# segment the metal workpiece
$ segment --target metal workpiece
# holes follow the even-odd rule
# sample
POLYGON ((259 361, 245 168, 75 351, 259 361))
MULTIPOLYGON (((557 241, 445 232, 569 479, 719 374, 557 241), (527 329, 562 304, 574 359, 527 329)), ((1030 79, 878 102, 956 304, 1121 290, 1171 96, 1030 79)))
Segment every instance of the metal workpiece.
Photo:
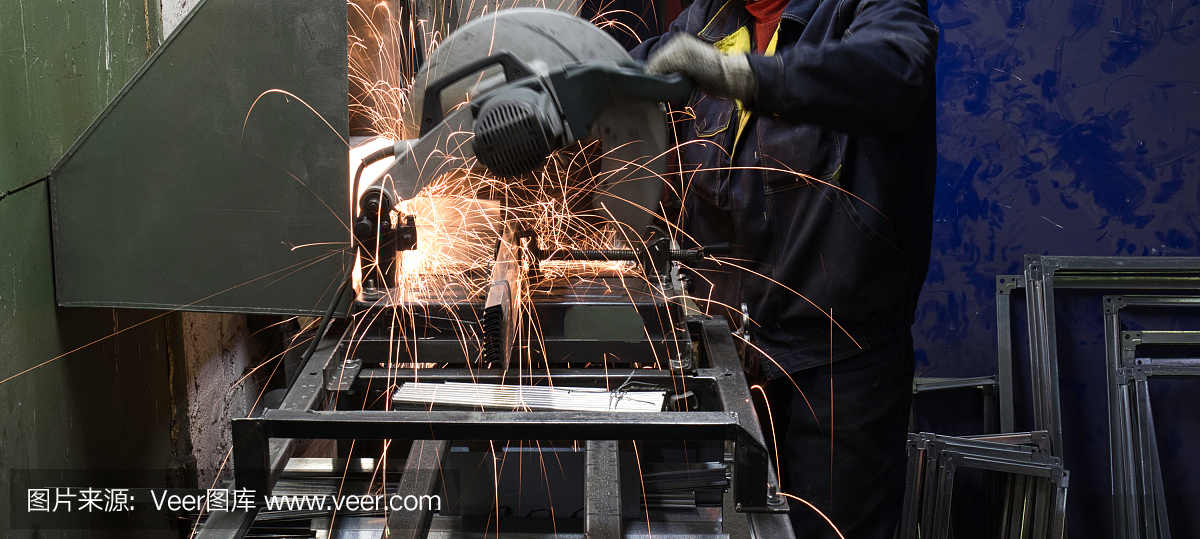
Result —
POLYGON ((456 409, 490 411, 516 410, 521 411, 603 411, 652 413, 663 411, 666 405, 668 390, 655 388, 651 389, 630 388, 625 384, 611 390, 606 389, 568 386, 557 384, 553 386, 520 386, 474 382, 464 383, 447 382, 443 383, 405 382, 393 393, 392 402, 396 409, 456 409))
POLYGON ((235 477, 239 487, 269 493, 273 484, 267 464, 267 445, 272 438, 344 439, 413 439, 482 440, 585 440, 594 439, 625 440, 730 440, 736 443, 734 496, 740 511, 780 511, 779 507, 769 503, 767 454, 761 440, 754 437, 738 422, 738 414, 724 411, 663 412, 655 414, 632 414, 616 412, 481 412, 447 411, 304 411, 267 410, 262 417, 234 420, 235 477))
POLYGON ((1024 259, 1025 270, 1023 276, 1027 299, 1035 428, 1049 431, 1054 455, 1063 455, 1061 417, 1059 400, 1057 344, 1054 308, 1054 289, 1059 288, 1117 291, 1126 290, 1194 290, 1200 286, 1200 257, 1130 257, 1026 255, 1024 259))
POLYGON ((520 246, 513 230, 509 228, 498 241, 490 282, 482 313, 482 325, 483 339, 481 364, 486 365, 498 365, 506 370, 510 365, 520 319, 520 303, 524 295, 523 285, 526 281, 526 271, 522 264, 520 246))
POLYGON ((1117 536, 1135 539, 1170 538, 1170 530, 1148 383, 1151 377, 1176 378, 1200 378, 1200 332, 1190 331, 1123 330, 1120 317, 1121 311, 1129 307, 1159 309, 1200 308, 1200 296, 1168 295, 1107 295, 1101 300, 1104 310, 1109 398, 1110 445, 1113 497, 1114 526, 1117 536), (1176 353, 1165 357, 1154 357, 1155 352, 1171 348, 1192 352, 1190 357, 1179 357, 1176 353))
POLYGON ((1061 460, 1047 453, 1047 434, 1043 431, 963 438, 924 433, 909 435, 905 495, 901 518, 900 537, 905 539, 928 538, 940 539, 952 536, 950 511, 952 503, 955 475, 957 468, 972 468, 1004 474, 1004 483, 1000 507, 991 507, 998 515, 988 533, 998 537, 1024 539, 1063 538, 1065 531, 1065 509, 1069 475, 1061 464, 1061 460))

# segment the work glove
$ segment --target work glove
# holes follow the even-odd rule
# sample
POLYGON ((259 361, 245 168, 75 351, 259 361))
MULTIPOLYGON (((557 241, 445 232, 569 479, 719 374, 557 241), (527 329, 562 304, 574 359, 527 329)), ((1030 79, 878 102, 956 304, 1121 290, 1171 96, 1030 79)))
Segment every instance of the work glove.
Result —
POLYGON ((730 55, 723 54, 712 45, 689 34, 678 34, 649 56, 645 69, 646 73, 655 74, 680 73, 692 79, 700 89, 713 96, 736 99, 746 101, 754 97, 757 89, 757 80, 749 64, 746 54, 739 53, 730 55))

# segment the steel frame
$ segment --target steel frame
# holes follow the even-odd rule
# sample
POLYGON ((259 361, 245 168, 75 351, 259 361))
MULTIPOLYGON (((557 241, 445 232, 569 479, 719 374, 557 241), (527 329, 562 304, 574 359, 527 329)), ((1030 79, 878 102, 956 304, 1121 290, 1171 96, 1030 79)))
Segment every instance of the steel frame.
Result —
MULTIPOLYGON (((1049 431, 1052 455, 1063 457, 1062 428, 1058 384, 1057 341, 1055 329, 1054 290, 1058 288, 1097 290, 1194 290, 1200 287, 1200 257, 1122 257, 1025 255, 1024 260, 1024 274, 1020 276, 998 276, 998 341, 1000 366, 1011 365, 1012 349, 1011 315, 1007 295, 1015 288, 1025 288, 1027 297, 1027 310, 1035 429, 1049 431)), ((1006 398, 1002 388, 1001 405, 1003 415, 1006 398)), ((1011 393, 1006 400, 1011 403, 1011 393)))
MULTIPOLYGON (((982 419, 984 433, 992 434, 1002 432, 1012 432, 1011 423, 1007 429, 998 427, 996 418, 997 414, 996 407, 997 396, 1002 385, 998 375, 977 377, 952 378, 915 377, 913 383, 913 395, 939 391, 962 389, 977 389, 981 392, 983 399, 982 419)), ((914 416, 910 418, 910 429, 916 430, 914 403, 914 416)), ((1011 410, 1011 402, 1009 408, 1011 410)))
MULTIPOLYGON (((739 359, 726 323, 722 318, 692 317, 687 321, 710 363, 687 378, 689 386, 716 388, 715 394, 701 403, 717 409, 649 414, 606 412, 537 412, 377 411, 316 410, 327 388, 361 387, 362 381, 386 377, 393 382, 414 378, 416 373, 336 364, 337 339, 327 339, 300 374, 280 409, 267 410, 261 417, 233 420, 235 487, 250 489, 261 495, 270 491, 291 454, 291 439, 415 439, 412 454, 423 460, 445 458, 445 440, 493 440, 502 439, 589 440, 588 473, 595 477, 616 477, 610 444, 617 440, 721 440, 733 442, 733 484, 725 509, 749 513, 746 524, 732 526, 733 536, 753 536, 765 533, 790 535, 786 502, 779 494, 739 359)), ((650 369, 563 369, 553 375, 556 383, 620 384, 628 380, 669 381, 680 374, 650 369)), ((588 529, 597 537, 614 537, 614 519, 619 519, 619 503, 595 495, 611 491, 608 483, 600 491, 588 486, 588 529)), ((245 536, 258 510, 213 514, 198 535, 202 539, 245 536)), ((470 377, 477 381, 514 379, 502 372, 459 369, 420 369, 421 381, 470 377)), ((422 537, 428 529, 430 514, 417 512, 402 519, 389 517, 389 530, 405 537, 422 537)), ((432 487, 433 477, 401 478, 401 487, 423 493, 432 487)), ((527 374, 519 378, 533 381, 537 376, 527 374)))
POLYGON ((1048 441, 1045 431, 969 438, 944 436, 928 433, 910 434, 908 445, 909 460, 906 475, 906 493, 899 536, 906 539, 926 538, 941 539, 950 536, 950 513, 955 473, 958 468, 965 467, 1007 474, 1006 488, 999 531, 1000 538, 1023 539, 1062 538, 1065 531, 1065 509, 1069 474, 1061 465, 1061 460, 1048 454, 1048 441))
POLYGON ((1169 538, 1170 532, 1148 386, 1149 377, 1200 377, 1200 359, 1160 359, 1137 356, 1137 348, 1142 345, 1200 345, 1200 332, 1158 331, 1122 331, 1119 312, 1128 307, 1200 307, 1200 296, 1136 296, 1108 295, 1103 298, 1105 311, 1106 356, 1108 365, 1109 411, 1114 515, 1118 515, 1114 523, 1117 535, 1122 537, 1169 538))

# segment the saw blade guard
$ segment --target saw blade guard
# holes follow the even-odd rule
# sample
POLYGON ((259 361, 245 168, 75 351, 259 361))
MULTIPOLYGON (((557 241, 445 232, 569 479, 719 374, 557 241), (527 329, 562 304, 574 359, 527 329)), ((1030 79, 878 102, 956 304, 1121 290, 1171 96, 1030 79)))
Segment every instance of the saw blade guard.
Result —
POLYGON ((398 177, 402 164, 423 164, 419 173, 395 178, 401 200, 413 196, 434 177, 474 161, 501 178, 512 178, 539 168, 551 152, 584 139, 600 141, 598 188, 593 200, 593 212, 614 225, 617 244, 636 243, 653 223, 665 192, 666 154, 668 146, 667 120, 656 91, 648 92, 656 98, 642 98, 617 83, 612 95, 594 95, 598 110, 581 115, 594 120, 585 125, 569 125, 567 116, 590 107, 591 91, 555 96, 546 83, 562 91, 565 72, 584 66, 605 65, 643 75, 621 45, 590 22, 555 10, 515 7, 470 22, 443 41, 416 76, 404 122, 406 141, 397 144, 398 164, 391 173, 398 177), (540 96, 541 102, 524 94, 540 96))
MULTIPOLYGON (((426 91, 429 85, 464 67, 499 51, 507 51, 525 64, 542 74, 557 66, 593 61, 628 62, 632 59, 616 40, 586 20, 558 11, 539 8, 514 8, 502 10, 469 22, 451 34, 436 48, 416 75, 410 93, 409 107, 404 111, 403 137, 407 139, 419 138, 426 91)), ((493 65, 476 76, 458 81, 442 90, 440 99, 444 116, 476 97, 505 83, 501 65, 493 65)))

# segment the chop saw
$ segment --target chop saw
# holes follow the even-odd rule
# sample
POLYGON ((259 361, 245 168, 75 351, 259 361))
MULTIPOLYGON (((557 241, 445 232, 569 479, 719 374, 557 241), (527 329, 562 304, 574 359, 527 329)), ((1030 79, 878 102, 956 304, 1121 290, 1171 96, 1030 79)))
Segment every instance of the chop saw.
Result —
MULTIPOLYGON (((664 195, 670 139, 664 103, 684 103, 695 86, 683 77, 646 75, 613 39, 586 21, 549 10, 511 8, 470 22, 446 39, 417 74, 406 137, 368 156, 355 174, 353 236, 364 262, 361 288, 341 335, 317 341, 281 407, 233 423, 236 486, 262 494, 288 488, 296 470, 289 462, 295 439, 337 439, 349 475, 353 455, 392 459, 396 483, 382 482, 386 494, 438 497, 441 506, 341 514, 390 537, 568 537, 611 538, 653 535, 688 537, 792 537, 791 530, 727 322, 688 307, 677 267, 729 249, 722 244, 681 251, 655 222, 664 195), (599 183, 589 203, 608 229, 609 245, 591 249, 551 248, 509 215, 502 198, 489 205, 490 259, 477 288, 451 283, 412 290, 399 277, 404 253, 434 239, 405 208, 430 184, 449 175, 465 178, 478 173, 514 183, 542 168, 554 152, 584 144, 599 145, 599 183), (548 264, 622 261, 626 266, 546 277, 548 264), (366 165, 392 157, 385 173, 363 181, 366 165)), ((208 521, 200 537, 220 537, 221 524, 208 521)))

